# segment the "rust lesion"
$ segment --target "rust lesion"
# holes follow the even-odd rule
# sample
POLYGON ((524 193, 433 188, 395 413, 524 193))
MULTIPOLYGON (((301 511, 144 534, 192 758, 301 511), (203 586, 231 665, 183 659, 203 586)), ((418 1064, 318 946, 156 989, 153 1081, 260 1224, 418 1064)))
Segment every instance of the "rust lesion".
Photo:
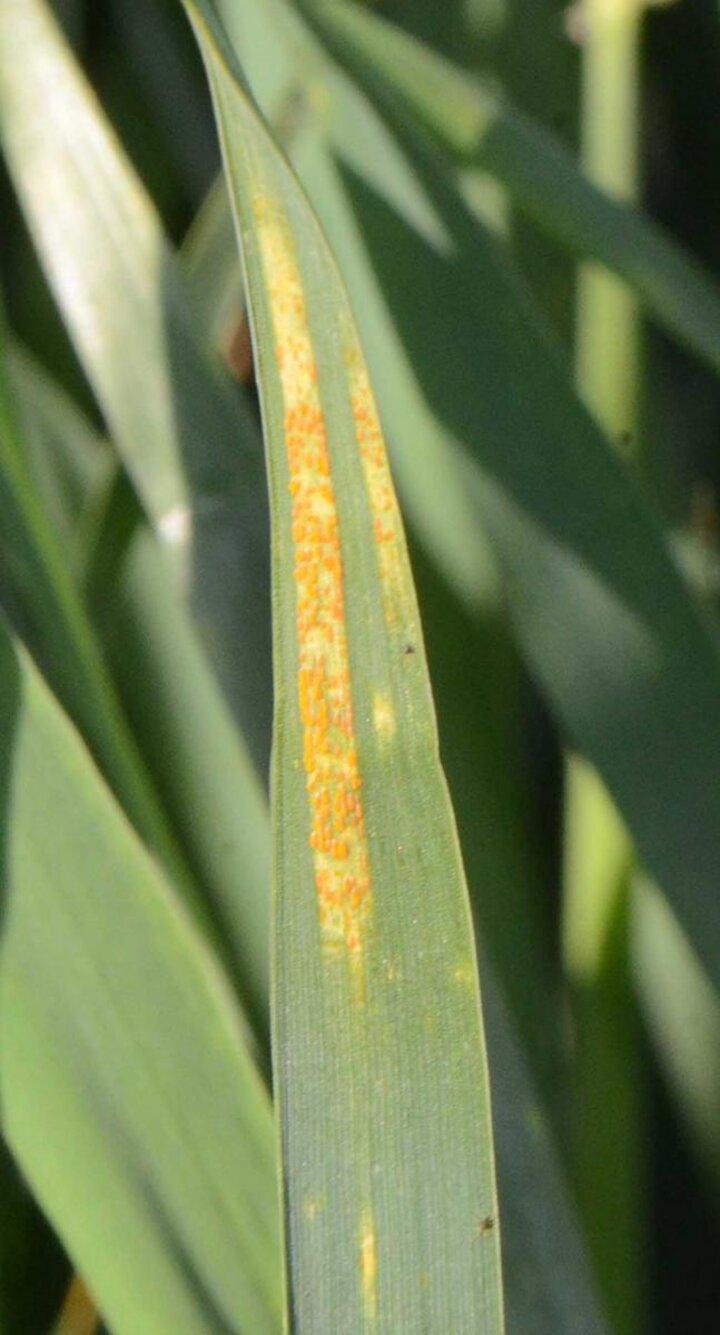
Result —
POLYGON ((363 356, 348 320, 344 358, 349 381, 351 407, 371 512, 386 624, 391 627, 401 624, 407 616, 404 543, 401 518, 390 471, 379 415, 363 356))
POLYGON ((303 764, 310 809, 309 843, 312 850, 320 927, 326 945, 345 948, 355 966, 361 964, 364 930, 371 907, 370 872, 354 726, 345 617, 343 571, 337 511, 324 418, 302 284, 289 227, 279 207, 266 197, 258 197, 254 204, 265 276, 271 306, 276 358, 283 398, 284 426, 291 504, 298 656, 298 700, 303 733, 303 764))

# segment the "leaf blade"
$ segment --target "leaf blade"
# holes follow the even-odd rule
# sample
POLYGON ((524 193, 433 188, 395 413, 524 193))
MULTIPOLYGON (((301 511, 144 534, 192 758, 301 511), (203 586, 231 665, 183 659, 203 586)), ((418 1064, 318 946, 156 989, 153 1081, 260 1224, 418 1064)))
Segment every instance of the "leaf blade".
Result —
POLYGON ((197 628, 262 774, 268 759, 270 700, 260 662, 270 663, 269 609, 257 591, 267 587, 267 512, 260 443, 250 411, 220 365, 196 339, 193 314, 178 266, 164 238, 157 214, 124 155, 43 0, 2 0, 0 7, 0 129, 9 167, 48 279, 119 452, 192 612, 197 628))
POLYGON ((6 814, 3 877, 5 922, 0 967, 3 1031, 0 1083, 3 1126, 13 1151, 112 1323, 118 1331, 165 1329, 199 1332, 239 1321, 237 1329, 276 1331, 278 1291, 273 1134, 266 1094, 243 1046, 235 1004, 212 957, 97 775, 79 738, 25 655, 0 627, 3 738, 2 791, 6 814), (98 893, 97 868, 103 868, 103 893, 98 893))
MULTIPOLYGON (((519 276, 494 238, 472 218, 437 155, 419 147, 387 103, 387 134, 401 146, 442 231, 440 237, 418 228, 414 220, 345 154, 336 154, 347 196, 362 227, 356 228, 382 295, 382 317, 362 321, 371 367, 381 370, 393 337, 400 338, 413 375, 442 428, 446 471, 458 472, 478 526, 488 534, 502 570, 512 624, 527 662, 565 732, 601 774, 640 850, 713 978, 720 977, 718 905, 708 870, 718 862, 720 819, 713 755, 720 747, 720 669, 716 631, 676 568, 657 516, 573 391, 564 361, 519 276), (678 755, 683 758, 683 783, 677 781, 678 755), (648 762, 655 778, 651 789, 646 782, 648 762)), ((350 245, 343 233, 333 232, 333 242, 343 262, 350 245)), ((365 317, 360 289, 352 286, 360 318, 365 317)), ((387 391, 387 417, 394 411, 387 391)))
POLYGON ((393 1330, 420 1320, 437 1329, 502 1330, 497 1214, 473 948, 456 838, 441 774, 419 628, 400 527, 371 394, 338 274, 302 194, 234 77, 212 8, 191 4, 188 8, 208 65, 245 256, 248 301, 254 320, 267 435, 274 518, 277 712, 273 795, 277 823, 276 1054, 286 1178, 289 1300, 293 1329, 328 1329, 342 1311, 346 1330, 393 1330), (320 615, 311 586, 317 577, 336 608, 319 639, 305 621, 320 615), (323 776, 322 712, 331 713, 337 753, 328 782, 323 776), (340 799, 339 829, 326 846, 324 803, 340 799), (319 550, 306 556, 302 529, 312 530, 319 550), (439 1011, 434 1021, 422 1000, 430 986, 439 1011), (308 431, 294 435, 294 420, 308 413, 308 431), (439 1165, 428 1183, 427 1162, 439 1165))
POLYGON ((717 372, 720 368, 720 292, 712 277, 653 222, 628 205, 610 197, 584 177, 561 142, 525 114, 503 101, 494 90, 382 17, 346 0, 302 0, 300 7, 355 69, 371 71, 459 165, 467 175, 475 169, 492 174, 506 187, 515 203, 540 227, 579 257, 595 259, 627 281, 652 317, 717 372))
POLYGON ((62 699, 84 732, 100 763, 138 829, 179 878, 189 881, 182 857, 157 796, 150 782, 120 709, 84 608, 65 566, 63 552, 37 498, 27 467, 10 381, 5 368, 5 330, 0 325, 0 514, 2 518, 2 541, 0 545, 6 594, 10 593, 33 644, 44 654, 62 699))
POLYGON ((16 397, 22 418, 29 473, 66 550, 75 549, 94 623, 128 720, 181 839, 215 925, 221 928, 219 940, 261 1046, 269 1047, 269 911, 270 837, 265 796, 181 601, 173 587, 166 560, 132 493, 127 497, 132 519, 118 555, 109 556, 109 535, 82 521, 88 511, 94 520, 99 489, 103 503, 119 472, 111 450, 46 374, 33 361, 15 358, 13 364, 16 397), (94 549, 99 545, 102 572, 93 574, 94 549))

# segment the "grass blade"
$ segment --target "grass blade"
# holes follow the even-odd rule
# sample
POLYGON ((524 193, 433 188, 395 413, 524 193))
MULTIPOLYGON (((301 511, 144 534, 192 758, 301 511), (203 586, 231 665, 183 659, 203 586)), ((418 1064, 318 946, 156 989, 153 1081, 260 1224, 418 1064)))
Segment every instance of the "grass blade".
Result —
POLYGON ((164 814, 150 784, 118 704, 80 600, 65 567, 62 551, 38 503, 25 463, 16 414, 5 367, 4 331, 0 329, 0 517, 3 526, 0 547, 5 588, 20 609, 35 644, 47 661, 61 697, 82 730, 119 797, 141 834, 182 880, 187 879, 184 864, 164 814))
POLYGON ((11 363, 33 483, 53 521, 64 550, 71 553, 123 705, 144 758, 161 792, 220 935, 235 981, 259 1041, 269 1049, 269 924, 270 836, 265 796, 179 597, 174 593, 166 561, 125 479, 117 504, 131 511, 129 518, 120 515, 120 543, 114 539, 112 513, 102 518, 102 508, 110 504, 118 468, 111 450, 36 363, 17 354, 11 363))
MULTIPOLYGON (((616 1335, 632 1335, 641 1323, 644 1286, 642 1241, 647 1123, 639 1028, 630 972, 628 929, 632 847, 621 820, 597 775, 576 756, 569 756, 566 771, 564 845, 563 922, 565 964, 573 990, 572 1164, 578 1205, 609 1319, 616 1335), (614 1108, 612 1121, 597 1115, 604 1100, 614 1108)), ((586 175, 618 199, 634 200, 638 192, 638 117, 641 4, 629 4, 621 10, 603 0, 590 0, 584 12, 587 29, 582 58, 582 162, 586 175)), ((575 346, 578 392, 608 433, 637 464, 643 390, 642 334, 637 300, 632 290, 601 266, 582 264, 578 276, 575 346)))
POLYGON ((493 1104, 500 1198, 503 1204, 503 1264, 508 1335, 609 1335, 594 1287, 572 1201, 563 1178, 546 1113, 534 1095, 525 1064, 500 995, 484 965, 484 1003, 491 1070, 493 1074, 493 1104))
MULTIPOLYGON (((476 920, 500 978, 529 1059, 548 1096, 556 1089, 558 1031, 547 949, 543 959, 537 888, 532 876, 527 817, 515 808, 512 749, 517 720, 518 663, 509 645, 496 567, 475 515, 462 472, 451 465, 455 444, 425 397, 384 305, 335 156, 358 163, 414 223, 442 243, 443 231, 396 144, 362 94, 335 68, 330 69, 323 51, 284 9, 249 6, 235 26, 242 37, 241 56, 262 93, 264 110, 272 109, 258 52, 271 53, 275 43, 275 63, 291 56, 309 84, 297 94, 308 108, 292 144, 294 162, 342 262, 342 274, 352 293, 364 339, 373 358, 374 386, 383 403, 383 422, 392 448, 398 487, 418 545, 426 549, 415 565, 427 638, 429 630, 435 669, 435 695, 476 920), (322 115, 311 115, 309 88, 323 88, 322 115), (483 689, 478 693, 475 675, 482 661, 483 689), (438 693, 449 676, 451 701, 438 693), (459 734, 452 738, 452 715, 459 719, 459 734), (470 717, 478 719, 475 731, 469 732, 470 717), (437 605, 437 635, 432 623, 437 605), (468 763, 454 764, 464 754, 468 763)), ((217 6, 223 18, 234 14, 233 3, 217 6)))
POLYGON ((120 1333, 166 1330, 198 1335, 230 1328, 253 1335, 279 1330, 279 1286, 273 1132, 266 1094, 244 1048, 236 1006, 213 960, 92 766, 84 747, 26 656, 0 627, 0 707, 2 711, 3 889, 4 928, 0 963, 3 1039, 0 1061, 0 1102, 3 1130, 37 1197, 79 1266, 109 1323, 120 1333))
MULTIPOLYGON (((514 627, 529 665, 565 731, 600 774, 636 842, 641 857, 668 896, 683 927, 713 980, 720 980, 720 907, 710 870, 720 862, 720 792, 713 778, 720 741, 720 664, 716 636, 676 568, 659 525, 630 476, 572 390, 567 369, 527 293, 500 246, 469 215, 440 162, 403 132, 387 103, 387 111, 403 153, 443 231, 439 239, 422 230, 353 165, 338 164, 383 300, 383 321, 363 325, 371 368, 382 370, 388 322, 402 340, 405 358, 442 426, 447 448, 443 472, 436 473, 435 502, 440 504, 446 472, 458 470, 477 523, 486 529, 503 570, 514 627), (652 791, 647 784, 648 763, 654 776, 652 791), (683 757, 682 783, 678 778, 678 756, 683 757)), ((343 263, 342 236, 332 237, 343 263)))
POLYGON ((485 1065, 471 929, 455 832, 439 761, 420 632, 400 525, 369 384, 339 277, 307 202, 237 79, 212 7, 188 4, 210 75, 245 261, 248 302, 253 317, 265 420, 274 525, 277 703, 273 782, 277 843, 275 1050, 284 1162, 289 1309, 294 1330, 331 1329, 341 1309, 346 1330, 416 1328, 502 1330, 497 1217, 485 1065))
POLYGON ((221 174, 211 187, 182 244, 181 255, 188 292, 192 302, 196 325, 204 343, 228 351, 234 332, 242 316, 244 305, 241 273, 231 211, 224 178, 221 174))
POLYGON ((720 1182, 720 998, 665 901, 646 877, 636 875, 631 896, 631 943, 635 980, 643 1015, 661 1064, 661 1068, 693 1138, 694 1146, 701 1162, 720 1182))
POLYGON ((507 188, 514 202, 535 222, 579 257, 599 261, 630 284, 651 316, 716 371, 720 371, 720 294, 711 276, 656 226, 628 205, 611 198, 584 178, 567 150, 551 134, 505 102, 481 80, 462 71, 383 18, 345 0, 304 0, 302 7, 354 68, 380 78, 386 91, 401 102, 468 171, 472 167, 496 176, 507 188))
POLYGON ((156 213, 126 160, 43 0, 0 0, 0 127, 9 166, 47 275, 117 447, 159 539, 167 551, 221 681, 262 773, 266 772, 271 704, 266 687, 270 669, 269 608, 258 593, 267 586, 267 509, 259 434, 239 393, 198 344, 181 276, 163 237, 156 213))

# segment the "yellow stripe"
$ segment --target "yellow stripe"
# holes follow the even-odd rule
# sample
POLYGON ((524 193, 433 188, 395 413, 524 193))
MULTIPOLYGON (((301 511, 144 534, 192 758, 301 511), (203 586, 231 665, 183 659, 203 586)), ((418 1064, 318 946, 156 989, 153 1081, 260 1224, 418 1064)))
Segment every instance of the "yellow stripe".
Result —
POLYGON ((373 522, 373 529, 376 542, 385 618, 389 627, 400 625, 412 618, 412 609, 407 602, 407 584, 405 576, 405 549, 401 518, 389 467, 385 445, 375 401, 366 367, 348 314, 346 321, 344 358, 349 380, 351 406, 373 522))
POLYGON ((361 1216, 359 1245, 360 1251, 360 1272, 364 1311, 367 1319, 374 1320, 376 1315, 377 1300, 376 1289, 377 1259, 377 1250, 373 1216, 370 1209, 364 1209, 361 1216))
POLYGON ((344 605, 343 575, 337 514, 323 414, 317 384, 317 374, 300 275, 287 222, 273 200, 258 195, 253 204, 266 283, 269 294, 284 410, 284 428, 291 497, 298 654, 298 694, 303 733, 303 761, 311 813, 309 841, 313 854, 319 921, 324 942, 331 947, 345 947, 354 965, 361 964, 364 933, 371 907, 370 875, 353 718, 344 605))

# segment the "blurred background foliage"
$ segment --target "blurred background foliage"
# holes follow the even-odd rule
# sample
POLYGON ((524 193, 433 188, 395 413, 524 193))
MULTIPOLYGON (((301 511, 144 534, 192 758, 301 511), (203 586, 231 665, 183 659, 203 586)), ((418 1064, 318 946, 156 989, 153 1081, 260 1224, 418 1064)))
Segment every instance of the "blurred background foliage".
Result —
MULTIPOLYGON (((482 943, 495 965, 580 1209, 611 1330, 669 1335, 711 1331, 720 1319, 720 1013, 715 990, 674 917, 640 867, 592 775, 566 756, 577 739, 526 655, 495 560, 474 534, 452 554, 407 504, 412 556, 427 641, 443 755, 454 799, 482 943), (573 784, 587 785, 573 826, 573 784), (597 877, 602 908, 586 890, 597 877)), ((365 7, 488 84, 565 146, 610 191, 633 199, 720 283, 720 22, 716 0, 679 0, 641 10, 628 0, 624 52, 591 52, 590 16, 601 0, 564 4, 541 0, 377 0, 365 7)), ((529 302, 563 375, 577 368, 578 387, 643 489, 699 605, 709 639, 716 640, 720 546, 720 385, 716 371, 658 325, 641 322, 633 297, 618 306, 603 285, 592 294, 562 238, 534 225, 496 178, 475 174, 466 196, 500 242, 518 300, 515 321, 529 302), (621 404, 613 398, 629 367, 621 404)), ((233 241, 218 177, 220 158, 205 78, 192 34, 176 0, 54 0, 53 8, 185 266, 197 329, 215 342, 258 419, 251 356, 233 241)), ((442 386, 457 397, 463 374, 493 375, 482 362, 480 323, 502 328, 502 286, 477 278, 480 318, 468 318, 455 281, 457 312, 438 280, 438 311, 408 296, 415 265, 432 274, 433 258, 420 243, 424 221, 403 233, 352 157, 341 112, 297 53, 298 67, 286 86, 270 67, 247 70, 277 135, 303 163, 303 118, 317 114, 342 145, 343 185, 371 252, 387 248, 389 302, 404 310, 407 341, 442 417, 442 386)), ((7 318, 17 340, 88 417, 99 438, 106 424, 41 271, 5 169, 0 176, 0 273, 7 318)), ((103 524, 110 568, 96 565, 83 591, 124 706, 152 766, 161 749, 142 701, 147 662, 124 651, 123 582, 134 501, 119 476, 103 524)), ((3 1239, 7 1332, 48 1330, 68 1275, 61 1248, 47 1231, 29 1249, 30 1201, 6 1213, 14 1231, 3 1239)), ((225 680, 227 700, 243 722, 261 783, 267 777, 271 691, 267 634, 259 630, 249 712, 225 680)), ((442 196, 453 168, 449 149, 439 144, 440 166, 426 169, 438 216, 461 234, 468 221, 442 196)), ((717 886, 716 846, 691 851, 717 886)), ((268 621, 269 590, 260 580, 253 588, 258 622, 268 621)), ((6 1162, 2 1193, 21 1200, 24 1190, 6 1162)), ((363 265, 350 288, 363 331, 363 265)), ((424 148, 408 138, 407 159, 422 179, 424 148)), ((649 753, 644 777, 649 807, 658 776, 649 753)), ((534 392, 518 361, 517 397, 534 392)), ((445 481, 441 453, 434 465, 439 498, 445 481)), ((617 538, 611 523, 602 537, 610 553, 617 538)), ((659 807, 649 818, 661 830, 668 812, 659 807)), ((545 613, 564 592, 550 587, 545 613)), ((678 755, 676 784, 683 784, 684 760, 678 755)), ((396 462, 402 491, 407 462, 396 462)), ((438 527, 456 522, 440 509, 438 527)))

